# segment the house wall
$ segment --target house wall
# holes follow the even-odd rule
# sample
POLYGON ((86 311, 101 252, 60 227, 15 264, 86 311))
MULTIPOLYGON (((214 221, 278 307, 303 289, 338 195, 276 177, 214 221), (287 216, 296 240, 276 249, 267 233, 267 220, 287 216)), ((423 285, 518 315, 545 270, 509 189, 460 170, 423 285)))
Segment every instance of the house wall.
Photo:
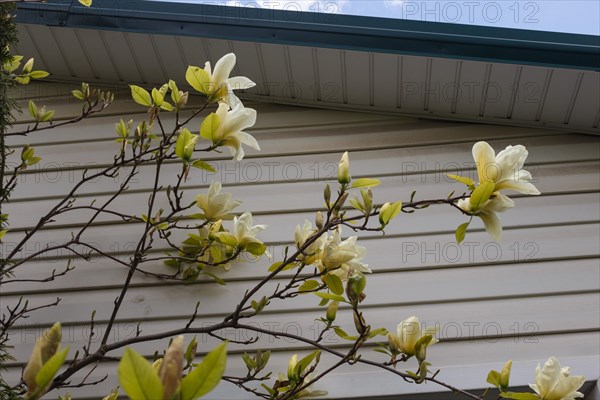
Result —
MULTIPOLYGON (((530 152, 528 166, 542 195, 538 197, 513 196, 518 206, 501 216, 505 232, 501 243, 492 242, 477 219, 462 245, 455 244, 454 229, 466 219, 451 208, 437 207, 397 217, 383 235, 372 232, 359 234, 359 243, 368 248, 366 260, 374 272, 368 279, 365 313, 371 326, 392 329, 402 320, 415 314, 429 325, 439 324, 441 341, 429 350, 428 357, 444 381, 466 388, 483 388, 488 370, 499 369, 506 360, 514 359, 512 383, 520 386, 534 381, 534 367, 552 354, 591 381, 598 380, 600 359, 599 168, 600 145, 597 137, 537 129, 446 122, 248 102, 260 112, 257 123, 251 132, 261 144, 262 152, 248 151, 244 160, 235 165, 225 153, 204 156, 219 170, 214 174, 195 170, 185 185, 187 200, 206 190, 211 181, 222 180, 225 189, 244 202, 239 211, 252 210, 256 223, 270 225, 260 236, 269 246, 273 260, 245 260, 221 275, 229 284, 222 286, 203 280, 187 285, 136 275, 118 317, 112 341, 133 336, 138 323, 144 335, 184 326, 199 300, 198 326, 222 319, 251 286, 263 278, 270 263, 281 259, 284 246, 293 242, 294 227, 321 210, 324 182, 335 184, 337 163, 343 151, 349 150, 352 177, 380 177, 383 184, 375 189, 375 203, 408 199, 415 189, 416 199, 441 198, 464 188, 446 179, 445 172, 472 174, 471 146, 478 140, 486 140, 498 151, 510 144, 525 144, 530 152)), ((113 125, 120 118, 138 121, 146 117, 143 109, 130 101, 126 92, 105 112, 79 124, 24 137, 11 137, 9 143, 17 149, 29 142, 43 159, 39 166, 25 172, 6 210, 10 215, 11 231, 4 240, 2 252, 7 252, 78 179, 89 164, 93 170, 110 162, 118 150, 113 125)), ((11 363, 5 375, 16 384, 36 338, 56 320, 64 323, 63 344, 72 346, 71 355, 88 342, 90 314, 96 310, 96 329, 104 329, 127 270, 105 258, 92 258, 91 262, 74 261, 75 270, 49 283, 17 282, 2 286, 2 308, 13 305, 24 295, 34 307, 62 298, 59 306, 34 312, 11 332, 17 362, 11 363)), ((317 386, 339 399, 436 392, 441 389, 431 384, 415 386, 363 364, 339 369, 317 386)), ((324 314, 315 296, 309 295, 274 303, 254 321, 262 327, 279 329, 311 338, 316 335, 316 319, 324 314)), ((125 259, 130 254, 142 225, 125 223, 103 215, 82 238, 125 259)), ((22 256, 53 243, 68 240, 89 213, 67 212, 34 236, 22 256)), ((60 84, 34 85, 17 96, 35 97, 38 106, 45 104, 62 117, 78 115, 79 107, 60 84)), ((143 167, 126 193, 114 202, 115 210, 143 214, 153 177, 153 167, 143 167)), ((62 251, 39 257, 16 270, 15 279, 43 279, 64 269, 69 255, 62 251)), ((270 366, 274 372, 285 370, 290 355, 309 351, 302 343, 262 336, 250 349, 274 348, 270 366)), ((117 385, 115 361, 105 361, 90 374, 89 380, 110 376, 98 385, 70 390, 76 399, 98 398, 117 385)), ((80 189, 76 204, 88 204, 95 198, 102 202, 123 181, 119 178, 99 180, 80 189)), ((231 343, 227 374, 245 375, 240 355, 249 348, 231 343)), ((250 396, 224 382, 207 399, 242 399, 250 396)), ((134 347, 148 357, 167 345, 165 340, 134 347)), ((354 331, 350 312, 341 309, 337 322, 347 331, 354 331)), ((165 165, 163 185, 173 181, 180 166, 165 165)), ((218 343, 214 338, 200 337, 199 353, 207 352, 218 343)), ((326 336, 325 343, 344 350, 346 342, 334 336, 326 336)), ((222 332, 229 339, 251 339, 249 332, 222 332)), ((25 112, 15 130, 31 125, 25 112)), ((363 358, 380 359, 379 354, 365 348, 363 358)), ((152 271, 166 271, 161 264, 147 266, 152 271)), ((154 248, 158 253, 166 247, 158 242, 154 248)), ((199 119, 190 124, 193 130, 199 129, 199 119)), ((417 369, 413 361, 401 369, 417 369)), ((333 360, 324 355, 323 366, 333 360)), ((166 125, 174 121, 165 115, 166 125)))

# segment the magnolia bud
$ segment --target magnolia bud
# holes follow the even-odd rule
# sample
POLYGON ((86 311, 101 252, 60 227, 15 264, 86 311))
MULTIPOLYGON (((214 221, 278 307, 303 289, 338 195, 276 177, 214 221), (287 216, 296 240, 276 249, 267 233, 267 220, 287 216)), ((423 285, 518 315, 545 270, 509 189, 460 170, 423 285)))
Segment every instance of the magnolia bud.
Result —
POLYGON ((298 355, 294 354, 291 358, 288 364, 288 370, 287 372, 288 380, 293 381, 297 380, 298 377, 296 376, 295 372, 295 368, 297 364, 298 360, 298 355))
POLYGON ((341 184, 346 184, 350 182, 351 178, 349 171, 349 161, 348 152, 345 152, 341 158, 338 169, 338 182, 341 184))
POLYGON ((162 364, 160 367, 160 378, 164 389, 163 396, 163 400, 171 400, 177 391, 181 378, 183 368, 184 354, 183 344, 184 338, 183 336, 179 336, 173 340, 163 358, 162 364))
POLYGON ((392 333, 388 333, 388 342, 390 349, 393 353, 397 353, 401 352, 399 340, 398 336, 392 333))
POLYGON ((337 311, 339 306, 339 301, 332 301, 328 306, 326 313, 326 319, 331 322, 335 320, 337 311))
MULTIPOLYGON (((37 340, 28 363, 23 372, 23 378, 28 388, 28 393, 32 393, 37 390, 36 377, 42 367, 58 350, 60 343, 62 334, 61 329, 61 324, 57 322, 52 327, 45 331, 41 337, 37 340)), ((43 394, 44 390, 39 394, 43 394)))
POLYGON ((500 377, 500 386, 505 389, 508 388, 510 375, 512 364, 512 360, 509 360, 504 366, 501 372, 500 377))
POLYGON ((323 215, 319 210, 316 214, 315 223, 317 229, 319 229, 323 228, 324 224, 324 219, 323 215))
POLYGON ((335 210, 338 211, 343 207, 349 195, 349 193, 348 192, 344 192, 340 197, 337 202, 335 206, 335 210))

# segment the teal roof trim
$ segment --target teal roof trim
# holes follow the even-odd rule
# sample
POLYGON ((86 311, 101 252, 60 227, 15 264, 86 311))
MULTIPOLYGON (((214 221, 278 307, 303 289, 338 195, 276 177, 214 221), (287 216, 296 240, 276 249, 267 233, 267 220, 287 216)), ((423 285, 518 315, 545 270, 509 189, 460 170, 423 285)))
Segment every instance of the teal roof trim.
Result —
POLYGON ((560 33, 393 19, 227 6, 136 0, 95 0, 91 8, 82 7, 76 0, 51 0, 46 3, 19 3, 17 22, 22 23, 155 34, 187 36, 342 49, 361 51, 436 57, 600 71, 600 36, 560 33))

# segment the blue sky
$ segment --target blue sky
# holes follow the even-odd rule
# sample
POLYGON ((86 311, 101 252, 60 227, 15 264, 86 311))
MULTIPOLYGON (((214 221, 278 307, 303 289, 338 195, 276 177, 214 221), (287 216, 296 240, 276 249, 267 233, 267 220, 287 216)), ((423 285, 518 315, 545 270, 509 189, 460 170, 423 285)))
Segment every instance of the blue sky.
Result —
POLYGON ((510 28, 600 35, 600 0, 540 0, 534 1, 512 0, 483 1, 465 0, 452 1, 442 0, 159 0, 164 1, 191 3, 199 3, 285 10, 357 15, 402 19, 469 24, 510 28))

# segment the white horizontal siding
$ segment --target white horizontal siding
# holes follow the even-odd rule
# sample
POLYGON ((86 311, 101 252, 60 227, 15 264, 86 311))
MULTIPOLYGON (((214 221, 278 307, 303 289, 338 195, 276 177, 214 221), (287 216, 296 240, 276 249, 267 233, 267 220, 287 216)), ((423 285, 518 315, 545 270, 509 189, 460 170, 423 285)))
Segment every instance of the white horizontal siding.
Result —
MULTIPOLYGON (((407 200, 414 188, 418 198, 442 197, 462 186, 449 182, 444 173, 460 171, 472 175, 471 144, 485 138, 498 150, 516 142, 529 146, 528 167, 543 195, 539 197, 515 196, 517 207, 501 216, 505 229, 503 243, 493 243, 476 220, 461 247, 454 242, 453 229, 465 219, 448 208, 434 208, 397 218, 384 236, 365 232, 359 241, 369 249, 366 260, 374 271, 367 284, 366 316, 373 325, 393 329, 397 322, 415 314, 430 324, 440 324, 442 342, 430 350, 429 357, 447 381, 466 388, 483 388, 488 369, 500 367, 508 358, 515 360, 513 383, 520 385, 530 383, 535 364, 550 355, 557 355, 577 373, 598 379, 600 312, 600 208, 600 144, 596 137, 529 129, 430 121, 255 103, 260 118, 253 131, 263 150, 250 153, 237 167, 221 154, 203 157, 220 169, 216 175, 197 171, 185 185, 188 199, 205 190, 212 180, 224 180, 227 190, 245 202, 239 209, 254 211, 255 222, 271 225, 260 237, 268 244, 275 260, 283 255, 283 246, 292 242, 295 225, 312 218, 321 205, 324 181, 334 182, 340 153, 350 148, 352 176, 382 177, 382 185, 375 189, 375 201, 407 200)), ((140 120, 145 116, 139 106, 125 100, 126 92, 107 117, 102 114, 83 123, 27 137, 11 137, 9 143, 16 148, 30 141, 44 161, 24 174, 7 211, 11 216, 11 229, 1 249, 4 255, 35 222, 38 211, 46 211, 73 185, 85 167, 105 164, 116 151, 114 124, 118 118, 140 120)), ((35 306, 62 297, 61 306, 37 312, 11 333, 17 359, 6 375, 16 382, 37 334, 57 319, 65 323, 65 341, 77 349, 84 343, 88 317, 96 309, 99 329, 104 327, 126 271, 104 258, 93 258, 90 263, 76 262, 76 269, 50 283, 17 282, 2 286, 2 307, 12 305, 25 293, 35 306)), ((221 276, 230 282, 225 288, 203 280, 186 286, 138 275, 118 317, 116 335, 129 335, 138 320, 145 335, 182 326, 198 299, 202 302, 197 326, 221 319, 235 304, 243 292, 263 277, 270 260, 260 263, 243 260, 221 276)), ((433 385, 412 386, 362 365, 338 371, 320 385, 335 398, 366 397, 440 391, 433 385)), ((306 296, 283 302, 274 302, 256 323, 314 337, 314 319, 321 315, 316 296, 306 296)), ((106 251, 127 259, 140 226, 102 217, 83 237, 106 251)), ((22 256, 51 243, 67 240, 88 214, 70 211, 36 235, 22 256)), ((151 183, 152 167, 143 167, 128 193, 114 203, 116 210, 141 214, 151 183)), ((18 268, 15 279, 40 279, 65 268, 67 253, 50 253, 18 268)), ((305 344, 263 337, 253 348, 274 347, 273 370, 283 370, 292 353, 306 351, 305 344)), ((114 363, 104 363, 90 376, 99 378, 108 373, 112 382, 70 391, 78 398, 98 397, 116 384, 114 363)), ((83 188, 78 203, 87 205, 94 197, 105 198, 120 182, 104 179, 83 188)), ((36 101, 67 115, 76 115, 78 106, 64 96, 53 96, 36 101)), ((208 398, 221 399, 247 398, 246 394, 224 384, 208 398)), ((229 373, 244 374, 237 344, 231 346, 229 373)), ((353 325, 347 310, 340 311, 340 325, 351 332, 353 325)), ((149 356, 164 342, 139 345, 138 350, 149 356)), ((216 344, 213 339, 201 338, 203 353, 216 344)), ((166 164, 164 176, 179 172, 177 164, 166 164)), ((161 263, 150 263, 148 271, 165 271, 161 263)), ((330 344, 344 348, 340 338, 329 337, 330 344)), ((25 115, 15 131, 31 123, 25 115)), ((166 246, 157 241, 156 256, 166 246)), ((56 86, 52 94, 69 92, 56 86)), ((239 337, 248 332, 224 332, 239 337)), ((366 350, 370 359, 379 357, 366 350)), ((166 125, 174 121, 165 115, 166 125)), ((197 131, 199 121, 191 125, 197 131)))

